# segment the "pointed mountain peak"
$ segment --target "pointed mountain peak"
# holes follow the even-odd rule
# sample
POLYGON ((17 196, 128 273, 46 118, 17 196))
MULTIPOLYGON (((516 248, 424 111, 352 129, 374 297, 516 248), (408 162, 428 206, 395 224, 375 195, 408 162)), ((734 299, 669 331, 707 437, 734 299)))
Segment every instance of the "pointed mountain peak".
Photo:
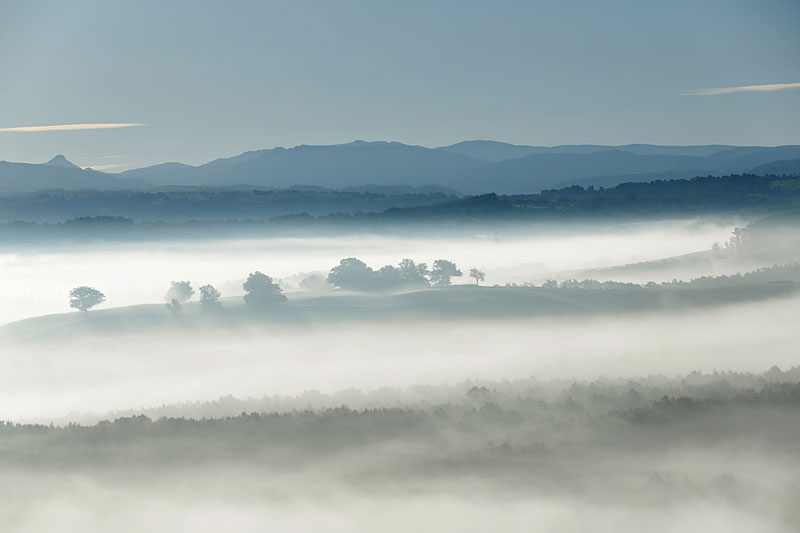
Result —
POLYGON ((73 168, 80 168, 71 162, 63 155, 59 154, 54 157, 46 163, 46 165, 62 167, 73 168))

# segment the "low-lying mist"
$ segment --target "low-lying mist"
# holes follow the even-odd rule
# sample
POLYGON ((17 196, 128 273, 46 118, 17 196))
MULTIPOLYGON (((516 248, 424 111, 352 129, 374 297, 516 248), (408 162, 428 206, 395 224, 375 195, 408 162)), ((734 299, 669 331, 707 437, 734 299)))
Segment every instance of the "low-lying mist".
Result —
POLYGON ((89 245, 0 255, 0 321, 66 311, 68 290, 88 284, 105 292, 108 301, 83 313, 43 316, 0 327, 0 421, 0 478, 0 531, 405 531, 409 530, 520 531, 788 532, 800 530, 800 453, 799 293, 796 234, 741 233, 727 246, 734 225, 713 221, 674 221, 454 238, 362 235, 348 237, 89 245), (465 274, 454 288, 433 283, 433 272, 415 287, 348 289, 345 275, 300 288, 308 272, 325 273, 347 256, 360 258, 376 270, 354 263, 373 282, 382 266, 404 259, 454 261, 465 274), (252 278, 273 288, 271 304, 242 301, 242 281, 257 269, 281 281, 289 302, 267 276, 252 278), (212 283, 224 297, 210 305, 177 299, 192 287, 212 283), (741 272, 778 264, 743 276, 705 278, 687 284, 672 280, 741 272), (473 267, 486 272, 481 286, 466 276, 473 267), (693 253, 673 260, 625 265, 693 253))
POLYGON ((6 342, 0 364, 0 419, 48 421, 56 419, 93 420, 111 410, 154 406, 164 403, 211 399, 230 394, 247 397, 277 394, 298 394, 314 389, 329 392, 351 388, 370 389, 457 381, 467 379, 513 379, 523 376, 558 378, 584 378, 599 375, 623 376, 656 373, 672 374, 700 370, 758 370, 766 364, 796 365, 800 331, 795 326, 800 300, 792 297, 717 307, 599 315, 566 314, 535 318, 446 320, 426 316, 417 320, 304 322, 243 324, 239 328, 143 329, 141 333, 58 336, 58 329, 30 341, 6 342))
MULTIPOLYGON (((438 236, 361 235, 331 237, 129 243, 89 243, 81 247, 62 245, 0 251, 0 274, 4 281, 0 289, 0 324, 28 317, 68 311, 68 293, 74 286, 91 285, 107 294, 106 307, 161 302, 171 280, 191 280, 197 286, 210 282, 226 296, 241 295, 241 283, 251 271, 260 270, 276 278, 289 278, 303 272, 328 271, 344 257, 358 257, 375 268, 409 258, 429 263, 442 258, 453 261, 466 272, 473 267, 485 271, 487 284, 542 281, 556 272, 600 268, 709 250, 714 242, 726 242, 735 224, 731 221, 708 219, 585 226, 528 228, 500 235, 477 235, 470 238, 438 236)), ((646 281, 664 281, 676 277, 674 270, 649 272, 646 281)), ((682 269, 677 278, 709 274, 708 269, 682 269)), ((637 272, 615 274, 615 279, 626 280, 637 276, 637 272)), ((466 277, 455 279, 456 284, 472 282, 466 277)))
POLYGON ((606 531, 641 530, 664 532, 795 531, 800 522, 795 502, 800 494, 800 455, 795 444, 800 436, 800 367, 783 371, 774 367, 763 373, 692 373, 674 377, 634 376, 586 381, 523 379, 512 381, 482 381, 365 394, 349 393, 244 401, 227 398, 206 404, 165 406, 148 413, 103 421, 96 425, 55 427, 6 424, 0 427, 0 525, 4 530, 135 531, 256 531, 269 530, 404 531, 409 529, 606 531), (362 406, 332 405, 345 400, 362 406))

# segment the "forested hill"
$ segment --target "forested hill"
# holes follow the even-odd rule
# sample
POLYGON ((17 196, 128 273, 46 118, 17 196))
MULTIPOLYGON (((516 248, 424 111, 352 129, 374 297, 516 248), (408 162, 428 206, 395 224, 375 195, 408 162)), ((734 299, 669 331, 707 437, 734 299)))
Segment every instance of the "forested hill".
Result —
POLYGON ((601 188, 574 186, 524 195, 505 195, 487 194, 449 201, 436 205, 389 209, 380 214, 382 218, 397 219, 464 218, 472 219, 517 218, 566 218, 590 216, 635 216, 737 213, 779 211, 800 207, 800 176, 777 176, 731 175, 722 177, 698 177, 690 179, 660 180, 643 183, 625 183, 609 188, 601 188))
POLYGON ((0 222, 24 221, 29 222, 58 222, 81 217, 123 217, 138 221, 164 221, 177 222, 189 220, 207 221, 220 220, 266 220, 272 217, 302 213, 321 215, 334 213, 380 212, 392 207, 403 207, 438 204, 457 197, 452 192, 418 188, 366 188, 337 191, 309 187, 283 190, 206 188, 172 189, 141 191, 119 191, 97 190, 35 192, 0 197, 0 222))
MULTIPOLYGON (((313 205, 320 207, 320 201, 314 201, 314 195, 330 196, 330 192, 305 191, 293 214, 274 216, 274 210, 249 206, 246 219, 232 214, 228 196, 211 194, 182 203, 179 218, 139 219, 108 215, 77 216, 58 223, 14 220, 0 224, 0 242, 22 241, 29 239, 139 238, 190 237, 300 233, 323 231, 379 230, 403 226, 431 228, 438 226, 450 230, 461 227, 474 229, 474 223, 496 222, 500 223, 605 219, 644 220, 668 217, 714 215, 784 215, 793 221, 800 220, 800 176, 772 176, 732 175, 723 177, 708 177, 623 184, 610 188, 586 188, 575 186, 527 195, 478 195, 459 199, 442 194, 408 196, 403 199, 413 204, 380 210, 381 201, 396 201, 398 197, 384 198, 379 195, 367 195, 361 206, 378 206, 376 211, 331 212, 311 214, 302 208, 313 205), (215 211, 224 215, 209 218, 215 211)), ((239 199, 264 196, 257 191, 251 191, 239 199)), ((351 206, 359 193, 351 193, 347 200, 351 206)))

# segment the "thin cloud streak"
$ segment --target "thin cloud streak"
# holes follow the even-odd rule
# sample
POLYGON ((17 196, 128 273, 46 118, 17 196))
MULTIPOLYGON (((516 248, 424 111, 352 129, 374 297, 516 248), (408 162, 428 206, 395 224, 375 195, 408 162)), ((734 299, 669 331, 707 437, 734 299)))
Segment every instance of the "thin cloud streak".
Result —
POLYGON ((81 167, 85 170, 90 169, 98 171, 103 171, 121 167, 128 166, 121 164, 107 164, 103 165, 92 165, 81 167))
POLYGON ((703 89, 691 91, 685 91, 681 94, 688 95, 714 95, 744 92, 769 92, 790 89, 800 89, 800 83, 784 83, 782 84, 776 84, 758 85, 717 88, 703 89))
POLYGON ((4 128, 0 128, 0 132, 34 132, 63 131, 94 130, 99 129, 112 129, 145 126, 149 124, 139 123, 92 123, 90 124, 75 124, 55 125, 33 126, 16 127, 4 128))

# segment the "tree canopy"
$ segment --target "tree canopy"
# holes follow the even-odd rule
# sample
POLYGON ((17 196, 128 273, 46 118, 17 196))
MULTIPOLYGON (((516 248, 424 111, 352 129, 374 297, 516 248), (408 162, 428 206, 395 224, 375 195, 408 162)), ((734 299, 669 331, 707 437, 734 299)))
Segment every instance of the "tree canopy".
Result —
POLYGON ((191 283, 187 281, 172 281, 171 285, 166 294, 165 297, 167 307, 174 311, 179 311, 184 303, 190 300, 194 293, 191 283))
POLYGON ((462 277, 462 272, 457 268, 456 264, 450 261, 442 259, 434 261, 430 276, 433 285, 439 287, 447 286, 451 284, 451 277, 462 277))
POLYGON ((416 263, 413 259, 403 258, 397 266, 391 265, 385 265, 376 271, 359 259, 351 257, 340 260, 340 264, 332 268, 327 278, 327 283, 332 286, 343 290, 364 291, 385 291, 422 288, 428 287, 432 284, 439 286, 449 285, 451 277, 463 275, 453 262, 445 260, 439 260, 434 263, 434 269, 430 271, 426 263, 416 263))
POLYGON ((282 294, 282 290, 278 284, 274 282, 273 278, 259 271, 250 274, 244 283, 243 288, 245 292, 244 300, 247 305, 258 308, 263 308, 275 306, 285 303, 287 300, 286 296, 282 294))
POLYGON ((219 301, 221 294, 216 288, 209 284, 199 287, 200 295, 200 304, 202 309, 207 310, 221 309, 221 305, 219 301))
POLYGON ((328 276, 327 281, 329 284, 340 289, 362 291, 375 289, 376 285, 375 280, 376 278, 375 271, 362 261, 356 258, 351 257, 342 259, 338 265, 332 268, 328 276))
POLYGON ((104 302, 106 298, 104 294, 100 291, 91 287, 85 286, 81 286, 72 289, 69 294, 69 301, 70 307, 85 312, 92 307, 104 302))
POLYGON ((479 285, 480 282, 485 280, 485 273, 479 269, 473 268, 470 271, 469 276, 476 280, 476 285, 479 285))

